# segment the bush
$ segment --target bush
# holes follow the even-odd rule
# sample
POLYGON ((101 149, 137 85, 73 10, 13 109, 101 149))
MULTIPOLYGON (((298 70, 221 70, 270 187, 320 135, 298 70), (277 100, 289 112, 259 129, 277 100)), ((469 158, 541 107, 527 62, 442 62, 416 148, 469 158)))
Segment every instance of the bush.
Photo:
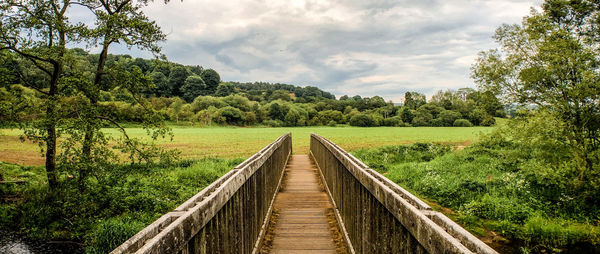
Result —
POLYGON ((480 125, 483 126, 493 126, 495 123, 495 118, 490 115, 486 115, 486 117, 481 121, 480 125))
POLYGON ((228 106, 218 110, 218 115, 228 124, 235 124, 240 125, 244 123, 245 118, 246 114, 240 110, 240 109, 229 106, 228 106))
POLYGON ((366 127, 370 127, 375 126, 375 122, 373 118, 369 115, 363 114, 364 113, 360 113, 355 115, 350 119, 350 121, 349 122, 351 126, 366 127))
POLYGON ((382 125, 385 126, 404 126, 404 124, 401 118, 402 117, 396 116, 393 117, 385 118, 382 125))
POLYGON ((458 119, 454 121, 453 126, 456 127, 472 127, 471 121, 470 123, 468 120, 464 119, 458 119))

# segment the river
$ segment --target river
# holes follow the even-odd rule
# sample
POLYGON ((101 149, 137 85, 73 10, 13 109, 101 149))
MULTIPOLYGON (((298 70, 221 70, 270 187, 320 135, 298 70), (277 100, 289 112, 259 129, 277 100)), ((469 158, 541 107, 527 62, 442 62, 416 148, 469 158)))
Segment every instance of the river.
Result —
POLYGON ((64 254, 71 253, 75 254, 84 253, 84 248, 79 244, 71 242, 57 241, 43 241, 30 239, 23 236, 12 231, 4 229, 0 229, 0 253, 3 254, 64 254))

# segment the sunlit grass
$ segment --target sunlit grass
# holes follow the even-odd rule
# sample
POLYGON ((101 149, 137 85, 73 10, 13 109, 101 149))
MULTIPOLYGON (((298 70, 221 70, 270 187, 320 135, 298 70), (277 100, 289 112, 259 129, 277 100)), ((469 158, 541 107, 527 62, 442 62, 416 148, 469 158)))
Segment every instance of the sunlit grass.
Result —
MULTIPOLYGON (((167 139, 158 140, 158 143, 169 148, 181 149, 183 158, 200 158, 207 157, 240 158, 247 157, 255 153, 263 147, 285 133, 291 132, 293 139, 293 152, 299 154, 308 153, 310 141, 309 137, 310 133, 316 133, 328 138, 346 150, 395 144, 403 144, 417 142, 436 142, 461 145, 467 144, 477 139, 480 133, 486 133, 494 129, 489 127, 471 127, 467 128, 453 127, 378 127, 370 128, 348 127, 306 127, 272 128, 213 127, 200 128, 175 126, 172 130, 174 135, 173 140, 167 139)), ((18 137, 23 133, 17 129, 0 129, 0 161, 30 165, 42 165, 44 161, 37 145, 29 142, 22 143, 18 137)), ((145 137, 146 131, 141 128, 126 128, 131 137, 145 137)), ((117 135, 119 133, 117 129, 104 129, 109 133, 117 135)))

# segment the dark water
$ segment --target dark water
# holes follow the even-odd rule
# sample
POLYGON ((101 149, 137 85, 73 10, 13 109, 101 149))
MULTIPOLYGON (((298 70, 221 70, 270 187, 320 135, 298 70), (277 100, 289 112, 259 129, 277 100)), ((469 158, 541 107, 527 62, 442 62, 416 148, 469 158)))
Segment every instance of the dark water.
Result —
POLYGON ((0 229, 0 254, 59 254, 74 253, 72 254, 84 253, 84 248, 79 244, 70 242, 50 241, 42 241, 29 239, 10 230, 0 229))

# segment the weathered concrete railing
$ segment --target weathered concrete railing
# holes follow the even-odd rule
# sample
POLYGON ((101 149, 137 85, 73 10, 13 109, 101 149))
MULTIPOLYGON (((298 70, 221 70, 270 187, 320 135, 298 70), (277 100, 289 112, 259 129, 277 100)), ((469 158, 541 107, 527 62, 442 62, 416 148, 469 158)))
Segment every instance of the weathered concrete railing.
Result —
POLYGON ((283 173, 292 149, 292 142, 290 133, 282 136, 239 165, 171 212, 166 214, 125 242, 110 253, 249 253, 256 252, 267 227, 273 201, 279 187, 283 173))
POLYGON ((336 209, 336 213, 346 240, 351 251, 356 253, 496 253, 494 250, 441 213, 432 211, 430 207, 410 193, 384 177, 330 141, 315 134, 311 134, 310 149, 312 155, 320 170, 323 181, 336 209))

